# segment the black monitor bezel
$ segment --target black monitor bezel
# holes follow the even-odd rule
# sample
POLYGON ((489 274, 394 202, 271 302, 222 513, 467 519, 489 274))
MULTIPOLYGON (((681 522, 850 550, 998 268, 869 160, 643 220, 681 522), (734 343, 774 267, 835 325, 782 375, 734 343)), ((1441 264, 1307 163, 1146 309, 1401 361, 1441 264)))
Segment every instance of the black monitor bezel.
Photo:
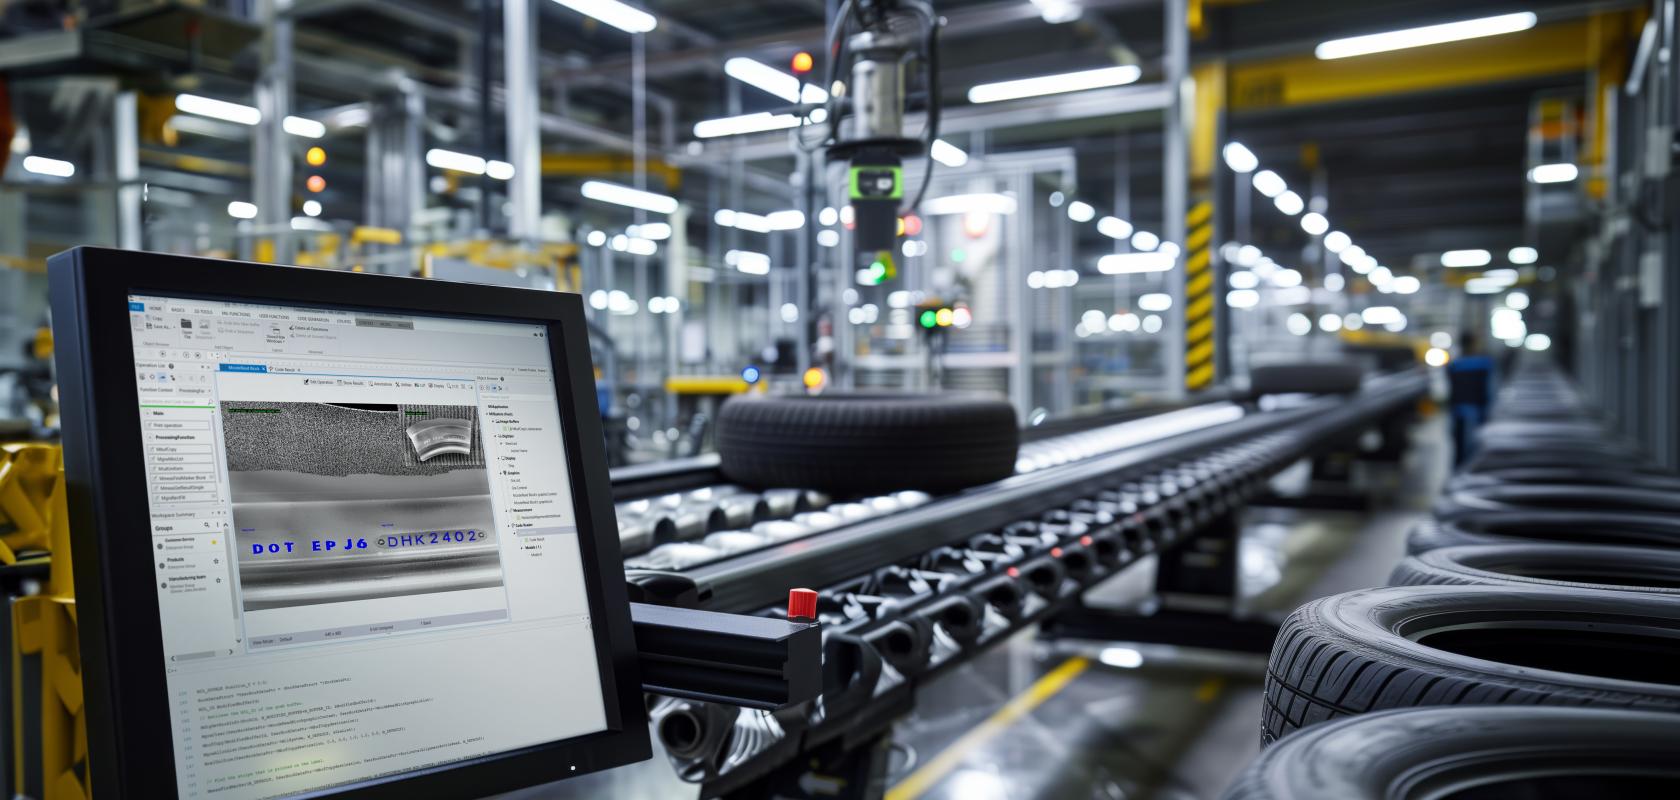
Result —
POLYGON ((117 520, 149 519, 128 297, 141 294, 545 324, 561 417, 577 424, 563 427, 608 726, 602 732, 298 796, 342 796, 359 798, 476 797, 548 782, 648 759, 650 747, 625 586, 620 579, 621 555, 583 306, 579 295, 79 246, 51 258, 48 265, 77 601, 92 786, 102 794, 155 797, 177 789, 156 590, 151 570, 113 570, 113 563, 152 563, 148 538, 113 536, 117 520))

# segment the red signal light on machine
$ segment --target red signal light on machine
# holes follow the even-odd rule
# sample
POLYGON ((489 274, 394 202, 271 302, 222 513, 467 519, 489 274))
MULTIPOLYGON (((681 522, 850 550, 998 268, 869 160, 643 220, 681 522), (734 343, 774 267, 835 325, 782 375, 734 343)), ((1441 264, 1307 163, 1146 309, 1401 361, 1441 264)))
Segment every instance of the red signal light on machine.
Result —
POLYGON ((810 72, 814 66, 814 59, 811 53, 803 51, 799 51, 793 56, 790 63, 793 72, 797 75, 803 75, 810 72))
POLYGON ((900 218, 900 235, 917 236, 921 234, 924 228, 923 221, 918 215, 913 214, 909 214, 900 218))
POLYGON ((318 193, 324 191, 326 184, 324 177, 317 175, 310 175, 306 181, 306 186, 309 191, 313 193, 318 193))

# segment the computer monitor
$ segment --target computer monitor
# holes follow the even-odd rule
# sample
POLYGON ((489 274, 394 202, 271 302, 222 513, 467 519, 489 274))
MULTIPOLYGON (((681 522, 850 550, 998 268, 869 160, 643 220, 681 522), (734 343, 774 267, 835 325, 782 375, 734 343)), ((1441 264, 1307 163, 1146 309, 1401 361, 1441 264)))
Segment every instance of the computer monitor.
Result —
POLYGON ((371 797, 480 796, 646 759, 649 749, 582 307, 577 295, 78 247, 49 262, 94 790, 104 797, 261 798, 350 794, 371 797))

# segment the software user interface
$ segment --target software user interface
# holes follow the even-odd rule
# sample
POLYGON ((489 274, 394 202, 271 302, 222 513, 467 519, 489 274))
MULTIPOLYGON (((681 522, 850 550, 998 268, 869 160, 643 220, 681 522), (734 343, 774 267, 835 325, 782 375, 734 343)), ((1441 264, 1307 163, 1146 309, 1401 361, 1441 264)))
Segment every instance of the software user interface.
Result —
POLYGON ((155 571, 179 794, 186 799, 283 797, 584 735, 607 727, 546 325, 134 295, 129 304, 150 510, 151 563, 121 566, 155 571))

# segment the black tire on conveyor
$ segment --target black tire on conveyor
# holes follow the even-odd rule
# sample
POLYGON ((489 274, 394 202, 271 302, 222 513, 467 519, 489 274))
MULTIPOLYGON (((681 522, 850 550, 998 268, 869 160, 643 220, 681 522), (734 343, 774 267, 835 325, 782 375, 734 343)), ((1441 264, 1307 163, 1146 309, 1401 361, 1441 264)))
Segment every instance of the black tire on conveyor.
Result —
POLYGON ((1274 394, 1308 393, 1315 394, 1350 394, 1359 391, 1365 369, 1355 362, 1304 362, 1261 365, 1250 370, 1250 393, 1255 396, 1274 394))
POLYGON ((1396 710, 1314 726, 1264 751, 1223 795, 1226 800, 1386 800, 1416 797, 1496 799, 1680 797, 1680 715, 1611 709, 1503 706, 1396 710))
POLYGON ((1443 547, 1480 544, 1509 544, 1543 542, 1645 547, 1680 547, 1680 519, 1671 515, 1607 512, 1507 511, 1472 514, 1450 521, 1428 520, 1420 522, 1408 537, 1407 553, 1415 554, 1443 547))
POLYGON ((1268 744, 1297 730, 1337 718, 1392 708, 1453 705, 1530 705, 1611 706, 1680 712, 1680 608, 1673 598, 1623 592, 1483 586, 1405 586, 1354 591, 1319 599, 1297 609, 1283 624, 1268 662, 1262 718, 1262 741, 1268 744))
POLYGON ((724 404, 717 419, 717 437, 722 471, 734 482, 755 486, 800 486, 841 494, 859 494, 913 489, 940 493, 996 481, 1014 474, 1019 447, 1019 430, 1013 407, 1006 401, 959 395, 876 394, 827 394, 819 396, 739 396, 724 404))
POLYGON ((1632 547, 1614 547, 1572 544, 1532 544, 1472 545, 1436 549, 1406 558, 1395 568, 1388 583, 1392 586, 1442 585, 1482 585, 1533 586, 1611 591, 1630 591, 1680 597, 1680 550, 1632 547))

